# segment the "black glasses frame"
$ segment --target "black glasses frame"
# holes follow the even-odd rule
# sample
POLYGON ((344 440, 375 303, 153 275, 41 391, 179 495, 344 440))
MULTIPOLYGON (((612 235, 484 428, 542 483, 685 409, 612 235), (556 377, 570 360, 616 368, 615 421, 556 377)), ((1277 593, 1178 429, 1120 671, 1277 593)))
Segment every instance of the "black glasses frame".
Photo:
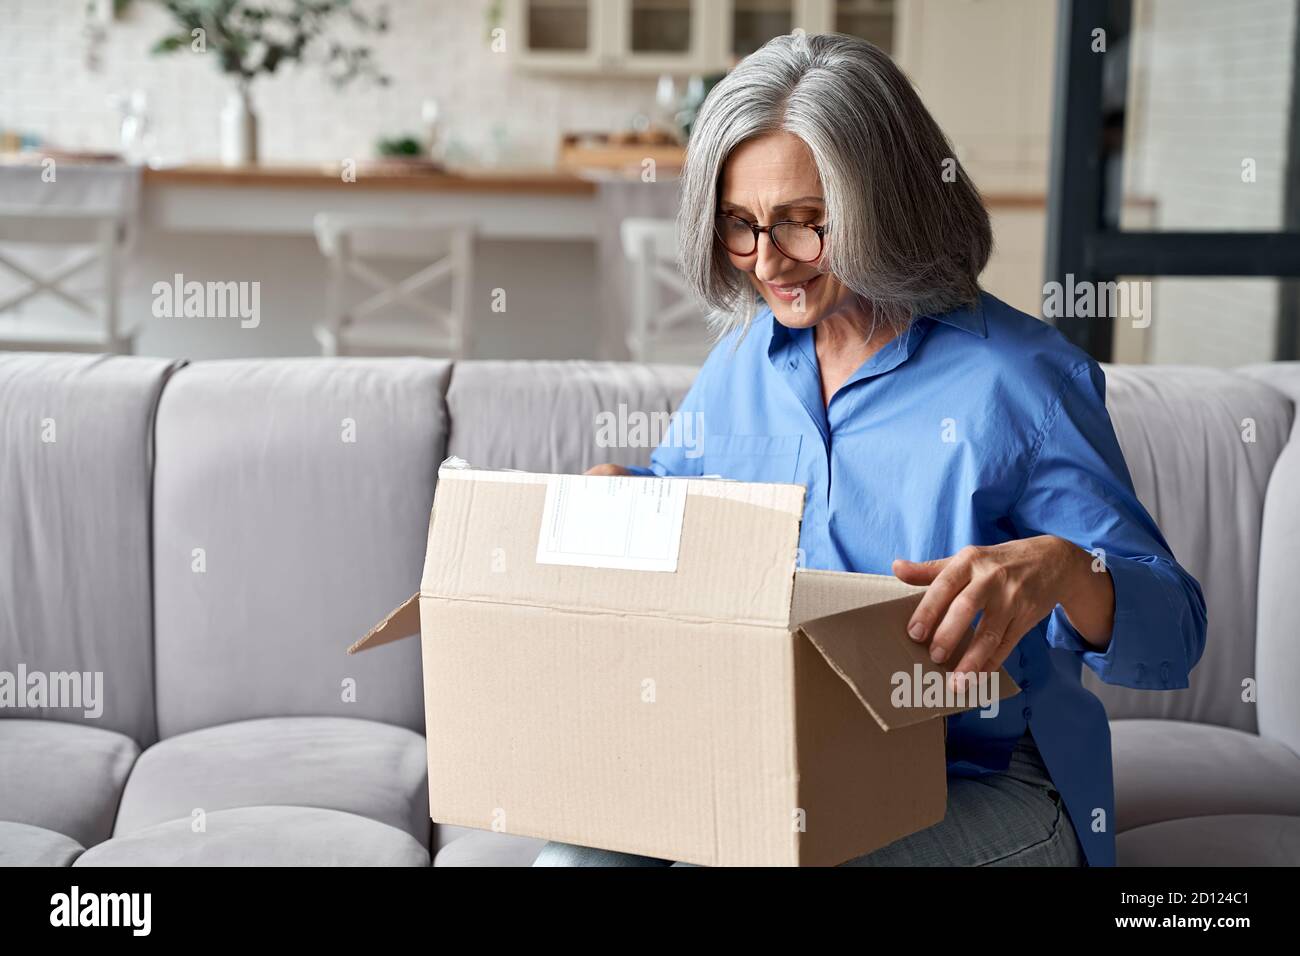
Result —
POLYGON ((818 261, 823 255, 827 227, 790 220, 784 220, 765 226, 754 224, 737 216, 720 212, 715 215, 715 234, 723 247, 733 254, 741 257, 752 255, 757 252, 760 233, 766 233, 776 249, 787 258, 798 262, 809 263, 818 261), (776 238, 774 232, 777 228, 784 225, 795 226, 811 230, 818 236, 819 246, 817 254, 811 258, 803 258, 791 255, 784 249, 776 238), (732 220, 743 225, 753 233, 753 248, 747 252, 740 252, 728 246, 722 234, 719 222, 724 219, 732 220))

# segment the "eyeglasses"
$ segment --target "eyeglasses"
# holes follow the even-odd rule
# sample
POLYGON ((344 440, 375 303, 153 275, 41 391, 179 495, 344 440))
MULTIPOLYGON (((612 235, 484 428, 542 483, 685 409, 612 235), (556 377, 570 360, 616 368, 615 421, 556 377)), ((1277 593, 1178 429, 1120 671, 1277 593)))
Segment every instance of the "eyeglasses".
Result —
POLYGON ((715 231, 721 243, 732 255, 747 256, 756 253, 759 233, 767 233, 773 244, 782 255, 791 260, 806 263, 814 262, 821 258, 827 227, 791 221, 781 221, 766 227, 758 226, 736 216, 720 213, 715 216, 715 231))

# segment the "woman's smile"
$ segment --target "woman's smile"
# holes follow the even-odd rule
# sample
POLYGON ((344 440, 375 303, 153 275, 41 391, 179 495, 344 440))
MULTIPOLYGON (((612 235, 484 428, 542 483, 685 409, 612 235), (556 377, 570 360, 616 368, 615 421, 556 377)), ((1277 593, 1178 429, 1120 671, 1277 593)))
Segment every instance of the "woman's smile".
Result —
POLYGON ((806 301, 809 294, 818 284, 823 277, 820 273, 810 278, 796 283, 776 283, 760 280, 764 288, 765 296, 769 294, 779 300, 785 302, 795 303, 801 300, 806 301))

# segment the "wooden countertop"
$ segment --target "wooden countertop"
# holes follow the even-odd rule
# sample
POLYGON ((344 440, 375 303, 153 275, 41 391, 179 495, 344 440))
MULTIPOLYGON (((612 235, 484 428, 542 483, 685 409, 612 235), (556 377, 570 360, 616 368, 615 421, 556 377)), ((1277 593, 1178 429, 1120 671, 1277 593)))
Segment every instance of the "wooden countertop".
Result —
MULTIPOLYGON (((563 170, 480 170, 433 171, 363 163, 358 165, 355 182, 344 182, 341 167, 331 164, 261 165, 230 167, 214 164, 193 164, 144 170, 145 184, 168 184, 207 187, 237 187, 303 189, 324 189, 347 188, 382 191, 556 195, 581 197, 594 195, 597 182, 563 170)), ((1004 209, 1042 209, 1046 203, 1042 194, 986 193, 983 197, 987 207, 1004 209)), ((1128 204, 1142 204, 1141 200, 1129 198, 1128 204)))
POLYGON ((358 164, 355 181, 345 181, 339 165, 263 165, 230 167, 213 164, 190 164, 174 167, 146 168, 143 175, 146 184, 164 184, 209 187, 243 187, 296 189, 345 188, 392 191, 521 193, 582 196, 595 194, 595 183, 569 173, 540 170, 435 171, 372 165, 364 162, 358 164))

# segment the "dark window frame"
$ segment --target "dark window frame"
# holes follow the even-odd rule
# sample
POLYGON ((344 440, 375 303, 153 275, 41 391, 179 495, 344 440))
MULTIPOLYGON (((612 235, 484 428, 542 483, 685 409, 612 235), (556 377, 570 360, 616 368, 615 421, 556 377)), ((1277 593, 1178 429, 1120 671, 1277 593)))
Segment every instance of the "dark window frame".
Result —
MULTIPOLYGON (((1122 60, 1109 65, 1127 78, 1127 43, 1115 44, 1112 39, 1128 36, 1132 25, 1129 0, 1058 0, 1055 86, 1044 281, 1105 282, 1124 276, 1157 277, 1171 276, 1300 278, 1300 69, 1293 70, 1284 207, 1284 230, 1275 232, 1167 231, 1123 231, 1106 220, 1107 196, 1106 161, 1109 147, 1105 135, 1104 69, 1106 56, 1122 60), (1093 53, 1093 30, 1106 30, 1106 53, 1093 53)), ((1055 324, 1064 334, 1102 362, 1112 359, 1114 326, 1111 318, 1060 317, 1055 324)), ((1280 293, 1276 358, 1300 358, 1300 282, 1283 282, 1280 293)), ((1300 58, 1300 19, 1297 15, 1296 50, 1300 58)))

